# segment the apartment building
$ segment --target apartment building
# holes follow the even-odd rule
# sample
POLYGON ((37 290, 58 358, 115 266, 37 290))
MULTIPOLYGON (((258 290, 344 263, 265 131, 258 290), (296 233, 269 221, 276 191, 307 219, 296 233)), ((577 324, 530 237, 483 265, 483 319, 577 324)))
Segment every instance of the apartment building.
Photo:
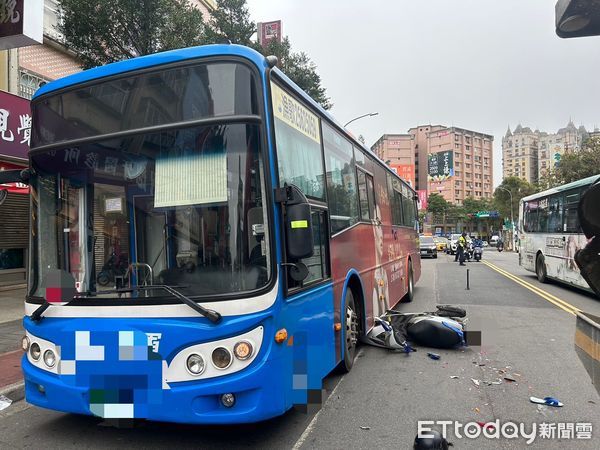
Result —
POLYGON ((454 127, 445 128, 429 131, 427 135, 428 175, 427 187, 428 193, 436 192, 442 195, 446 200, 455 204, 462 204, 466 198, 482 199, 493 197, 493 136, 480 132, 454 127), (440 170, 436 170, 436 159, 440 170), (443 164, 446 170, 442 170, 443 164))
POLYGON ((371 148, 374 153, 391 167, 400 176, 411 184, 411 186, 416 187, 415 172, 415 164, 416 160, 415 153, 415 137, 410 134, 383 134, 371 148))
POLYGON ((531 183, 536 183, 541 178, 553 170, 560 161, 561 157, 566 153, 579 151, 584 143, 592 134, 588 133, 584 126, 577 127, 570 121, 565 127, 561 128, 555 133, 548 133, 537 129, 533 131, 528 127, 523 127, 520 123, 512 132, 509 126, 502 142, 503 177, 518 177, 531 183))
POLYGON ((407 166, 412 165, 414 172, 414 186, 416 190, 426 191, 428 195, 433 192, 441 194, 446 200, 455 204, 461 204, 468 197, 479 199, 492 197, 493 189, 493 136, 483 133, 456 127, 449 127, 442 125, 421 125, 409 129, 407 134, 385 134, 372 146, 372 150, 384 161, 391 166, 395 164, 407 166))

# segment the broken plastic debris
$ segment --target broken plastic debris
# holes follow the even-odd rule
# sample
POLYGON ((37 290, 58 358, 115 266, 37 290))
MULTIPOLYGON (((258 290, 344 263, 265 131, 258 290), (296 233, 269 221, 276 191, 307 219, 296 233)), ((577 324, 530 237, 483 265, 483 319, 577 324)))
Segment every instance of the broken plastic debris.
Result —
POLYGON ((506 380, 510 382, 514 382, 518 381, 514 378, 510 376, 507 375, 503 377, 505 381, 506 380))
POLYGON ((1 411, 7 408, 12 404, 12 400, 7 397, 3 395, 0 395, 0 411, 1 411))
POLYGON ((480 386, 480 381, 476 379, 471 378, 471 380, 476 386, 480 386))
POLYGON ((435 353, 430 352, 426 354, 428 355, 428 357, 434 360, 438 360, 440 359, 440 355, 435 353))
POLYGON ((452 379, 459 379, 459 376, 454 375, 449 377, 452 379))
POLYGON ((530 397, 530 402, 538 404, 543 405, 558 407, 562 407, 564 404, 555 398, 551 397, 546 397, 542 399, 541 398, 533 397, 534 396, 530 397))
POLYGON ((481 410, 477 407, 475 407, 474 410, 475 412, 479 413, 480 411, 481 410))
POLYGON ((368 426, 360 426, 360 429, 363 430, 369 430, 372 428, 368 426))

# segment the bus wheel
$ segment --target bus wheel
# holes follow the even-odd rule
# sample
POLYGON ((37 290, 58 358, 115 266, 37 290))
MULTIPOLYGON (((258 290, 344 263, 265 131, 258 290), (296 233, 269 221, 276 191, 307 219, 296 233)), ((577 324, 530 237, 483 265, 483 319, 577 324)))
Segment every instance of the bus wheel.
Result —
POLYGON ((359 326, 359 317, 357 313, 356 305, 352 291, 348 288, 346 292, 345 301, 345 313, 343 317, 344 322, 343 327, 345 331, 344 354, 344 358, 341 366, 341 370, 346 373, 351 370, 355 359, 360 327, 359 326))
POLYGON ((544 261, 544 257, 541 253, 537 255, 536 262, 536 271, 537 279, 542 283, 546 283, 547 281, 547 275, 544 261))
POLYGON ((409 260, 408 265, 408 290, 403 299, 404 302, 409 303, 413 301, 414 295, 414 279, 413 274, 412 261, 409 260))

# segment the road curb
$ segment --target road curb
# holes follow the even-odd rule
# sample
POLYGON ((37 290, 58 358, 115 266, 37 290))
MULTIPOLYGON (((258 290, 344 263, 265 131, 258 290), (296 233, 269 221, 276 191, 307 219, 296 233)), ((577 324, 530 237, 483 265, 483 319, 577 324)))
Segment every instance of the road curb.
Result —
POLYGON ((25 395, 24 381, 19 381, 19 382, 0 388, 0 396, 3 395, 10 399, 15 403, 24 399, 25 395))

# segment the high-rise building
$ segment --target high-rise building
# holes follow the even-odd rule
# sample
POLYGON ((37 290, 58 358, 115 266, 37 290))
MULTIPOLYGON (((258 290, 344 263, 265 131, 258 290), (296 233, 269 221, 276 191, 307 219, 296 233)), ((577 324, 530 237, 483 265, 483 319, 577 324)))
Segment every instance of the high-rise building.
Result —
MULTIPOLYGON (((466 198, 471 197, 476 199, 491 198, 493 190, 493 136, 479 132, 441 125, 422 125, 408 129, 408 134, 384 135, 372 146, 372 150, 384 161, 391 166, 395 164, 414 164, 414 188, 429 193, 435 192, 440 194, 448 201, 455 204, 461 204, 466 198), (408 151, 411 147, 414 153, 413 160, 409 163, 408 151)), ((399 171, 400 176, 406 177, 399 171)))
POLYGON ((503 171, 503 178, 510 177, 518 177, 531 183, 537 181, 538 167, 538 143, 540 135, 539 130, 533 131, 528 127, 522 127, 520 123, 512 133, 509 127, 502 141, 503 171))
POLYGON ((503 171, 503 178, 514 176, 532 183, 537 182, 542 177, 548 174, 559 162, 563 154, 580 150, 584 141, 591 136, 583 126, 577 127, 570 120, 566 127, 560 129, 555 133, 549 133, 537 130, 533 131, 528 127, 523 127, 520 123, 512 132, 509 127, 502 141, 503 171))
POLYGON ((410 134, 385 134, 370 148, 374 153, 391 167, 400 176, 416 188, 415 171, 415 137, 410 134))

